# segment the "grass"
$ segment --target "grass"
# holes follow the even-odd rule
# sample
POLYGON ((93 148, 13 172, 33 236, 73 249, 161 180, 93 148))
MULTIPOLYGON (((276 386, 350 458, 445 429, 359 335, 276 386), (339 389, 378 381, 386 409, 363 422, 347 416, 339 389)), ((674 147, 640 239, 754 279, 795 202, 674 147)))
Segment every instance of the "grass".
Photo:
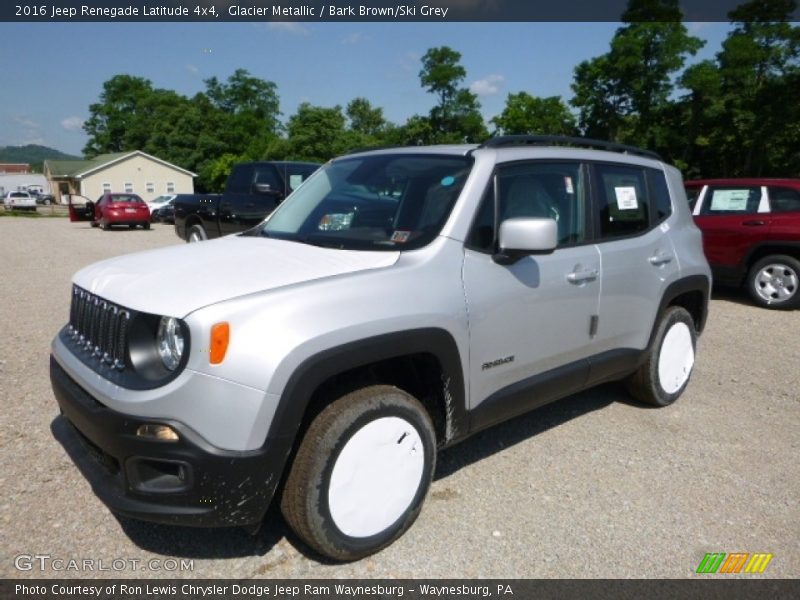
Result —
POLYGON ((19 210, 13 210, 5 209, 0 213, 0 217, 13 217, 36 218, 62 218, 68 216, 67 214, 63 213, 49 212, 51 213, 41 213, 37 211, 19 210))

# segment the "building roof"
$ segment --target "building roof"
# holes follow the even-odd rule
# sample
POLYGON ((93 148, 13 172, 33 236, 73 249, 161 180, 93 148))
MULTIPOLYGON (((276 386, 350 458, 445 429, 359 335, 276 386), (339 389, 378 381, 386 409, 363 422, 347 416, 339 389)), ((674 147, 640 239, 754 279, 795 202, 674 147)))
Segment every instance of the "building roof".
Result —
POLYGON ((45 160, 45 169, 49 171, 51 177, 59 177, 80 179, 96 171, 110 166, 133 156, 139 155, 194 177, 197 174, 140 151, 134 151, 102 154, 88 160, 78 161, 45 160))

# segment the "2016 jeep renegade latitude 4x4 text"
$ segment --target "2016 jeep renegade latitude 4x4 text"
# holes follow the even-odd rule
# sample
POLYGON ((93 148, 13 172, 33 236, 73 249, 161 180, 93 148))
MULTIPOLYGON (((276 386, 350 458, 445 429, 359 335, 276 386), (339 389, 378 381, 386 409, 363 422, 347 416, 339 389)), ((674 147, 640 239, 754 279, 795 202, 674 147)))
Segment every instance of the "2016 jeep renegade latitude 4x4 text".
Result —
POLYGON ((70 320, 52 343, 51 380, 61 411, 51 428, 101 499, 115 513, 163 523, 258 528, 277 489, 285 519, 303 540, 325 556, 347 561, 375 552, 400 536, 417 517, 434 473, 437 452, 481 429, 601 382, 626 378, 633 396, 656 406, 670 405, 685 389, 694 364, 696 338, 706 318, 710 274, 677 171, 646 151, 584 140, 510 136, 475 146, 420 147, 370 151, 341 157, 325 165, 257 228, 219 240, 158 250, 159 271, 135 254, 93 264, 75 275, 70 320))

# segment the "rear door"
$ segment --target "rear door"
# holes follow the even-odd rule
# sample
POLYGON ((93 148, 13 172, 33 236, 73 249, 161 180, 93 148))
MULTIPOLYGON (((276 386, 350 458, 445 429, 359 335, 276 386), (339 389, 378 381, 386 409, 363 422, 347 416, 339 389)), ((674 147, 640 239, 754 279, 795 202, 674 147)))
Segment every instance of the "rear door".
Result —
POLYGON ((707 259, 721 278, 738 277, 737 273, 751 247, 768 239, 771 219, 767 197, 766 187, 755 185, 708 185, 695 209, 695 222, 702 231, 704 250, 707 259))
POLYGON ((75 195, 68 195, 68 209, 69 217, 71 222, 90 221, 94 221, 95 215, 95 203, 85 196, 75 195))
POLYGON ((672 242, 667 221, 673 212, 664 171, 629 164, 597 163, 592 165, 595 200, 594 211, 596 237, 602 260, 602 288, 596 337, 597 360, 593 361, 591 382, 602 380, 617 368, 623 369, 647 345, 661 298, 667 286, 679 276, 679 265, 672 242))
POLYGON ((782 186, 769 186, 768 191, 771 221, 769 235, 770 239, 776 242, 785 243, 800 248, 800 189, 782 186))

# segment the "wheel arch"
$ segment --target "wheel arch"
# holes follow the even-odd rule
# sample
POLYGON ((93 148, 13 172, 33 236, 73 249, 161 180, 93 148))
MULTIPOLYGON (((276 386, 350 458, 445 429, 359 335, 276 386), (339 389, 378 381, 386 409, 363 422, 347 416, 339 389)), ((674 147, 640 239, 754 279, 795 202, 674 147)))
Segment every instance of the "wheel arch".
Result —
POLYGON ((648 349, 652 346, 661 317, 670 306, 680 306, 686 309, 692 317, 698 335, 703 331, 707 319, 709 298, 711 283, 710 279, 704 275, 693 275, 675 281, 668 285, 662 296, 648 342, 648 349))
POLYGON ((788 255, 800 261, 800 242, 766 242, 752 247, 747 254, 743 263, 743 278, 746 278, 749 271, 756 262, 770 255, 788 255))
POLYGON ((415 396, 425 406, 433 420, 439 446, 448 446, 468 434, 468 421, 465 408, 465 385, 459 352, 454 337, 444 329, 424 328, 380 335, 352 342, 322 351, 303 360, 293 372, 285 385, 266 437, 266 443, 280 446, 281 454, 286 458, 282 469, 284 473, 305 430, 316 415, 338 397, 361 386, 382 383, 394 385, 415 396))

